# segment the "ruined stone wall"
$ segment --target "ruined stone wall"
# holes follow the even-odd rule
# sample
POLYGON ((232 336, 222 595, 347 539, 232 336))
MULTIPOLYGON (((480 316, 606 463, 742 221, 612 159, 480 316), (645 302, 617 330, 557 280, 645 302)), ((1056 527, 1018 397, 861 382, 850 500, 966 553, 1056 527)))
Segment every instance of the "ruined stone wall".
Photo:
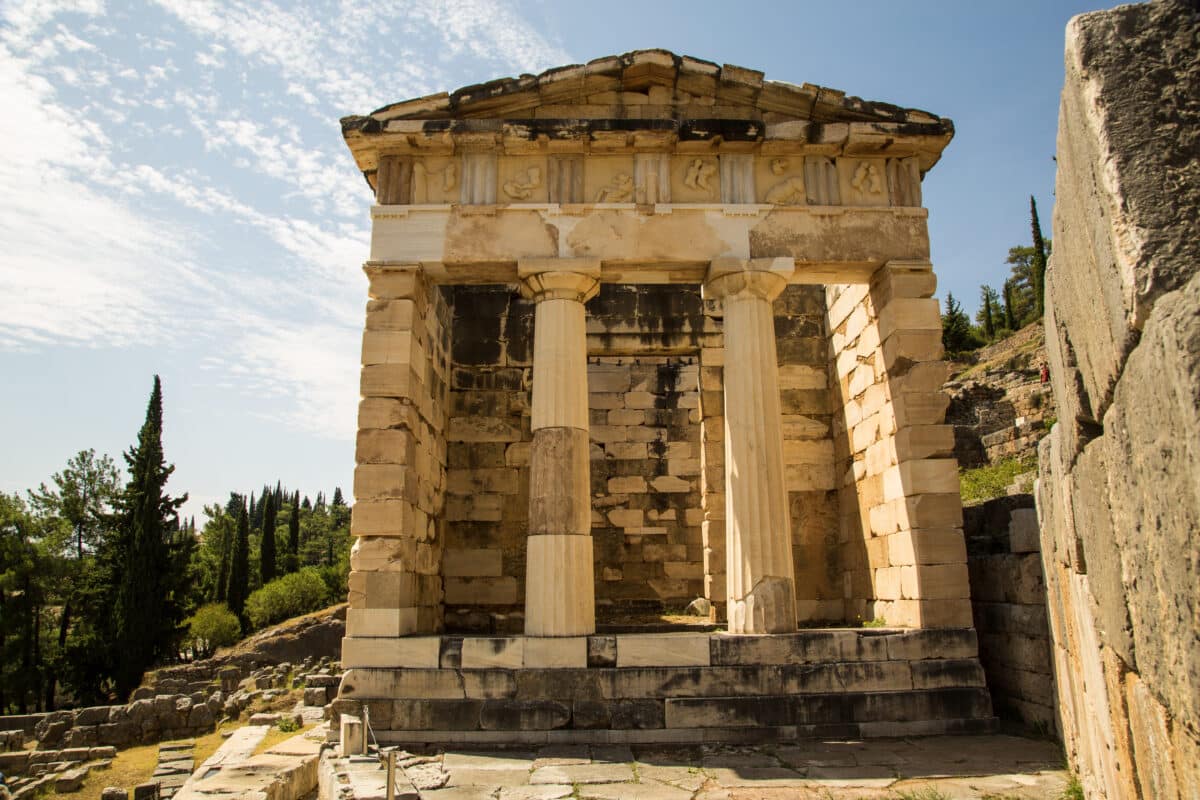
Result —
POLYGON ((833 417, 839 509, 838 541, 840 546, 846 621, 879 620, 891 625, 934 627, 972 625, 957 471, 953 456, 954 430, 943 423, 949 399, 941 389, 949 367, 942 359, 940 315, 932 294, 937 284, 928 262, 892 262, 878 270, 870 284, 831 285, 826 290, 833 398, 843 412, 833 417))
POLYGON ((1048 732, 1056 731, 1056 703, 1037 518, 1032 495, 1025 494, 998 498, 979 505, 964 508, 964 533, 966 541, 974 625, 978 637, 980 658, 997 715, 1048 732))
POLYGON ((1200 315, 1200 237, 1195 236, 1200 204, 1200 14, 1195 3, 1175 1, 1126 6, 1074 18, 1067 28, 1066 67, 1058 136, 1054 250, 1046 281, 1047 349, 1060 420, 1040 446, 1039 512, 1060 709, 1068 754, 1089 798, 1192 798, 1200 785, 1200 525, 1200 315))

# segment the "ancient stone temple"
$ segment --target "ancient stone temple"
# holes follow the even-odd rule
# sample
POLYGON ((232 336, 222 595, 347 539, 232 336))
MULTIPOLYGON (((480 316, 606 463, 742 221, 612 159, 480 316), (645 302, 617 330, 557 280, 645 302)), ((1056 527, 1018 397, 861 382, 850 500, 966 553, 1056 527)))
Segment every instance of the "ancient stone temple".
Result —
POLYGON ((342 121, 344 136, 375 197, 362 363, 350 595, 338 711, 366 710, 379 741, 703 741, 821 734, 886 735, 983 729, 992 721, 972 626, 952 429, 944 425, 946 376, 921 182, 953 135, 951 121, 818 87, 765 81, 760 72, 651 50, 407 101, 342 121), (699 596, 711 602, 709 624, 646 625, 646 615, 677 611, 699 596))

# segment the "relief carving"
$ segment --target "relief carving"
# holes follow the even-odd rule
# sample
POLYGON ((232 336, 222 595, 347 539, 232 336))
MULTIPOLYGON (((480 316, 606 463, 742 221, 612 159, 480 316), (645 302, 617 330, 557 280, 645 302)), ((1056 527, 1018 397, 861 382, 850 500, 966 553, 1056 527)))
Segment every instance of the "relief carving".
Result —
MULTIPOLYGON (((767 191, 765 198, 767 202, 776 205, 805 205, 807 198, 805 182, 802 176, 791 176, 777 184, 767 191)), ((776 158, 771 160, 769 167, 771 174, 782 177, 788 170, 789 162, 787 158, 776 158)))
POLYGON ((697 158, 692 160, 688 166, 683 182, 685 186, 691 189, 704 192, 711 196, 714 189, 709 180, 717 173, 717 166, 709 160, 697 158))
POLYGON ((509 197, 516 200, 525 200, 530 198, 535 190, 542 185, 542 172, 540 167, 533 166, 529 168, 511 180, 505 182, 502 187, 505 194, 509 197))
POLYGON ((422 161, 417 160, 413 166, 413 191, 415 204, 424 204, 430 202, 431 190, 440 183, 442 194, 450 192, 457 186, 458 174, 458 165, 453 162, 438 170, 432 170, 422 161))
POLYGON ((597 195, 595 203, 626 203, 632 201, 635 187, 633 178, 626 173, 618 173, 608 186, 601 189, 597 195))
POLYGON ((882 178, 877 167, 872 163, 865 161, 859 161, 850 183, 853 188, 861 194, 881 194, 883 190, 882 178))

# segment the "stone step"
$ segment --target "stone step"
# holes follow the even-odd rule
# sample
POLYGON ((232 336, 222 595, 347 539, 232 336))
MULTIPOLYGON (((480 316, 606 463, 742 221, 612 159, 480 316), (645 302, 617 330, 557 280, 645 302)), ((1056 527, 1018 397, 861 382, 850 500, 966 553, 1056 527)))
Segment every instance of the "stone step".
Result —
POLYGON ((821 694, 842 691, 876 692, 936 689, 950 687, 968 688, 985 687, 985 676, 976 658, 914 661, 891 661, 788 665, 750 665, 726 667, 665 667, 586 669, 459 670, 455 669, 357 670, 348 671, 338 702, 367 701, 375 718, 381 714, 372 701, 405 699, 454 700, 541 700, 675 698, 727 696, 738 697, 821 694))
POLYGON ((390 701, 390 716, 382 707, 370 717, 374 730, 505 730, 710 728, 807 726, 927 721, 949 719, 986 719, 992 716, 990 697, 985 687, 879 692, 841 692, 803 695, 717 696, 682 698, 601 699, 433 700, 410 698, 390 701))

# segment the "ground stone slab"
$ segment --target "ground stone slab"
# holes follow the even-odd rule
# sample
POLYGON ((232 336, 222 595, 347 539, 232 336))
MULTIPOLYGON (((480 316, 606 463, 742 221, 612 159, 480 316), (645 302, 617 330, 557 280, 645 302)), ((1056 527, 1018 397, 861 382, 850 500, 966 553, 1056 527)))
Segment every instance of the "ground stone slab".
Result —
POLYGON ((583 764, 540 768, 534 771, 530 777, 530 784, 591 784, 629 782, 635 779, 632 768, 627 764, 583 764))

